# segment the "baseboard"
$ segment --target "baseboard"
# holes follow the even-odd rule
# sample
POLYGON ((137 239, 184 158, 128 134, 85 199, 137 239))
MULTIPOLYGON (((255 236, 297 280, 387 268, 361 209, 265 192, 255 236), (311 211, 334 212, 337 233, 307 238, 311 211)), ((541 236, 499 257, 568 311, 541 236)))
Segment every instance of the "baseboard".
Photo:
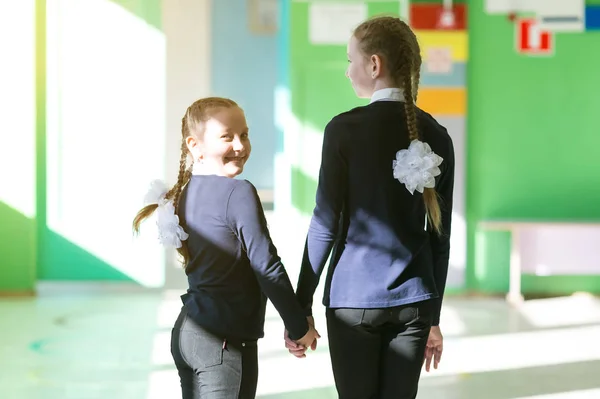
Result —
POLYGON ((0 298, 15 298, 32 297, 36 295, 36 294, 34 290, 18 290, 14 291, 0 291, 0 298))
POLYGON ((524 295, 547 295, 560 296, 569 295, 578 292, 585 292, 596 295, 600 294, 600 275, 557 275, 541 276, 524 273, 521 278, 522 291, 524 295))

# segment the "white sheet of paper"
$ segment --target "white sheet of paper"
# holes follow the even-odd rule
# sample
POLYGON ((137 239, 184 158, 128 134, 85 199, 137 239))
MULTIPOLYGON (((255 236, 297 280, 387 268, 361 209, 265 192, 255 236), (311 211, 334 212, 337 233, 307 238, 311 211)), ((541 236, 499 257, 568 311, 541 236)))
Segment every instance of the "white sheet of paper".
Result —
POLYGON ((311 3, 309 10, 309 39, 312 44, 327 45, 345 45, 348 41, 354 29, 362 22, 367 19, 368 14, 367 9, 367 4, 363 3, 354 4, 340 3, 311 3))
POLYGON ((431 47, 427 49, 427 57, 426 68, 429 73, 438 74, 447 74, 451 73, 453 64, 452 58, 451 47, 431 47))
POLYGON ((545 0, 540 6, 536 14, 540 20, 542 29, 557 32, 581 32, 585 30, 585 0, 545 0))
POLYGON ((536 12, 543 7, 543 3, 548 0, 485 0, 485 9, 487 13, 492 14, 507 14, 513 12, 536 12))
POLYGON ((260 0, 257 4, 257 12, 260 23, 263 26, 270 28, 272 27, 276 29, 278 25, 279 7, 278 0, 260 0))
POLYGON ((485 0, 485 8, 487 13, 492 14, 507 14, 512 12, 521 13, 533 13, 541 21, 540 28, 544 30, 556 32, 580 32, 585 30, 585 23, 584 19, 585 7, 585 0, 485 0))

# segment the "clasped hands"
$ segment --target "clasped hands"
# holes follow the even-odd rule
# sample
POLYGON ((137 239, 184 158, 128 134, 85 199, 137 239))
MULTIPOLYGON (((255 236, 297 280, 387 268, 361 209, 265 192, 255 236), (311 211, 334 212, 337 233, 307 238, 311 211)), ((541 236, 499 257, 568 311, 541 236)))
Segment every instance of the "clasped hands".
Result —
POLYGON ((298 340, 293 340, 288 336, 288 332, 286 329, 284 332, 285 347, 288 349, 291 354, 298 358, 302 358, 306 357, 306 352, 309 348, 314 351, 317 347, 317 339, 321 338, 318 332, 314 326, 314 319, 312 316, 308 316, 307 318, 309 329, 307 333, 303 337, 298 340))
MULTIPOLYGON (((309 348, 314 351, 317 347, 317 339, 321 338, 318 332, 314 327, 314 320, 312 316, 308 316, 307 319, 309 326, 309 331, 300 339, 295 341, 289 338, 287 330, 284 331, 285 346, 291 354, 298 358, 302 358, 306 357, 306 352, 309 348)), ((434 369, 437 369, 443 352, 443 336, 439 326, 432 326, 427 341, 423 363, 424 363, 426 371, 429 372, 432 362, 433 362, 434 369)))

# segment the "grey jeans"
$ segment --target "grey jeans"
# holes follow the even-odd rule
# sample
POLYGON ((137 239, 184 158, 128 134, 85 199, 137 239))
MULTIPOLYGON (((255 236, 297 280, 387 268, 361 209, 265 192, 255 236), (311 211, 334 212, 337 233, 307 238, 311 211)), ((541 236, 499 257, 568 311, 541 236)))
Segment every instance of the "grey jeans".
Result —
POLYGON ((244 342, 219 336, 203 328, 188 316, 184 307, 181 312, 172 330, 171 343, 171 352, 180 377, 183 399, 255 399, 258 375, 257 341, 244 342))

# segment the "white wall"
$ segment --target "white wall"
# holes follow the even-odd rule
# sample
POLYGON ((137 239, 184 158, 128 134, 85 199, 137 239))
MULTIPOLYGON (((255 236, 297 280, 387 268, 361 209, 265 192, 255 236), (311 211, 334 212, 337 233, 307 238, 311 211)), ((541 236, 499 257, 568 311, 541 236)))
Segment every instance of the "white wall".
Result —
POLYGON ((22 0, 15 3, 4 2, 0 3, 0 52, 4 61, 0 67, 0 171, 0 201, 28 218, 35 217, 35 164, 36 160, 35 141, 36 131, 35 77, 35 2, 31 0, 22 0), (20 173, 4 173, 17 167, 20 173))
MULTIPOLYGON (((175 184, 179 166, 181 139, 181 120, 188 106, 196 100, 211 94, 211 74, 210 70, 211 60, 211 0, 162 0, 162 25, 166 40, 166 167, 167 184, 175 184)), ((186 287, 185 276, 175 257, 172 253, 167 259, 165 278, 165 288, 171 288, 186 287)))
POLYGON ((38 265, 38 279, 48 281, 71 280, 133 280, 147 287, 158 287, 164 284, 163 251, 154 244, 155 236, 146 235, 138 240, 132 239, 131 220, 140 207, 149 181, 164 175, 165 38, 159 27, 151 22, 150 13, 135 12, 112 0, 47 0, 46 81, 46 222, 39 242, 38 265))
POLYGON ((596 224, 573 226, 548 225, 544 227, 525 229, 521 231, 520 236, 521 259, 523 273, 538 275, 596 275, 600 273, 600 226, 596 224))

